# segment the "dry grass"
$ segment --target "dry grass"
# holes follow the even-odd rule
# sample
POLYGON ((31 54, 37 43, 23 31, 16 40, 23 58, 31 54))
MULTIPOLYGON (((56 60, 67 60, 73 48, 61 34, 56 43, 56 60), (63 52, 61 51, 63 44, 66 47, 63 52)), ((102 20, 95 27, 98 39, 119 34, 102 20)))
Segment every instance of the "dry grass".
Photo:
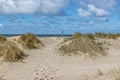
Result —
POLYGON ((94 34, 89 33, 87 34, 83 34, 78 32, 74 34, 73 33, 72 39, 83 37, 87 37, 91 39, 99 38, 110 39, 118 39, 116 38, 120 37, 120 34, 118 32, 117 34, 111 33, 105 33, 97 32, 94 34))
POLYGON ((26 33, 28 34, 21 35, 19 39, 18 40, 19 43, 23 45, 24 48, 31 49, 35 49, 40 47, 44 45, 42 43, 37 37, 37 36, 31 33, 26 33))
POLYGON ((98 76, 96 76, 94 77, 98 79, 96 80, 120 80, 120 68, 115 68, 111 69, 105 72, 104 70, 104 72, 100 70, 98 72, 98 76))
POLYGON ((5 43, 3 42, 7 41, 6 37, 2 36, 0 36, 0 43, 5 43))
POLYGON ((64 42, 63 42, 59 48, 60 53, 63 55, 80 55, 82 51, 82 54, 86 54, 87 53, 90 57, 97 56, 105 56, 106 54, 105 49, 102 43, 95 39, 95 36, 91 34, 86 34, 82 35, 81 33, 76 33, 72 36, 71 40, 64 42))
POLYGON ((103 46, 101 46, 96 43, 94 43, 96 42, 88 38, 79 38, 77 39, 72 39, 70 43, 68 44, 63 44, 59 49, 60 52, 64 55, 70 55, 75 54, 76 55, 80 53, 81 52, 85 53, 83 54, 88 53, 90 57, 100 55, 106 55, 104 50, 105 49, 101 47, 103 46))
POLYGON ((22 50, 17 47, 16 47, 15 43, 7 41, 3 44, 0 44, 0 56, 2 59, 2 60, 10 62, 15 62, 20 60, 24 58, 25 56, 25 55, 22 50))
POLYGON ((87 53, 90 57, 95 56, 102 55, 100 56, 105 56, 106 54, 106 49, 108 49, 107 45, 108 47, 107 43, 106 45, 107 42, 100 41, 101 38, 106 39, 118 39, 116 38, 120 37, 120 34, 114 34, 110 33, 106 34, 105 33, 101 33, 89 34, 91 33, 87 34, 83 34, 78 32, 74 34, 73 35, 71 38, 72 39, 66 40, 63 42, 62 41, 60 48, 59 46, 59 51, 60 51, 62 55, 75 55, 82 54, 79 52, 85 53, 83 54, 87 53))
POLYGON ((108 39, 118 39, 116 38, 120 37, 120 34, 119 33, 115 34, 111 33, 104 34, 106 33, 101 33, 99 32, 98 34, 98 32, 94 34, 95 36, 95 37, 108 39))
POLYGON ((72 35, 72 39, 76 39, 82 37, 84 35, 82 33, 76 32, 76 33, 72 35))

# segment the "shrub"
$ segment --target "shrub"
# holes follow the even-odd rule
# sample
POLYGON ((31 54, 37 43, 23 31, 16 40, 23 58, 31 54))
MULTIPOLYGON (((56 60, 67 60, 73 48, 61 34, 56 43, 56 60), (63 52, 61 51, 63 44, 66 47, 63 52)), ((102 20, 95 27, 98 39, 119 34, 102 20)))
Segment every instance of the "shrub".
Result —
POLYGON ((5 43, 3 42, 7 41, 6 37, 2 36, 0 36, 0 43, 5 43))
POLYGON ((8 42, 4 42, 6 43, 0 45, 0 55, 3 59, 5 61, 14 62, 19 61, 19 60, 24 58, 25 56, 25 55, 22 50, 17 47, 16 47, 15 43, 7 41, 8 42))
POLYGON ((24 48, 31 49, 40 48, 38 47, 43 46, 42 42, 37 38, 37 36, 31 33, 26 33, 28 34, 21 35, 19 39, 18 38, 18 42, 22 44, 24 48))

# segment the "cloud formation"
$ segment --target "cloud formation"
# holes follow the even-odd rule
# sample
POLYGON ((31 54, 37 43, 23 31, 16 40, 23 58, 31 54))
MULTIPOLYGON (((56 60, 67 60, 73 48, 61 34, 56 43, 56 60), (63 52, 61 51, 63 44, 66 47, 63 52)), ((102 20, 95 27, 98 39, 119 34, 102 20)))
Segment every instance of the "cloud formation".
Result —
POLYGON ((91 14, 91 12, 90 11, 86 11, 80 8, 78 9, 77 9, 79 17, 80 16, 86 18, 90 16, 91 14))
POLYGON ((84 18, 91 16, 89 15, 94 15, 98 17, 106 17, 110 15, 110 14, 107 10, 95 7, 94 5, 88 5, 88 10, 80 9, 82 8, 77 9, 78 13, 78 15, 84 18))
POLYGON ((0 22, 0 28, 4 27, 3 26, 2 22, 1 24, 0 22))
POLYGON ((105 9, 110 9, 114 7, 117 3, 116 4, 117 0, 89 0, 87 1, 91 4, 93 4, 97 7, 105 9))
POLYGON ((111 9, 112 8, 117 4, 117 0, 77 0, 77 4, 78 3, 81 5, 79 6, 87 7, 88 4, 92 4, 99 8, 107 9, 111 9))
POLYGON ((103 22, 108 22, 109 21, 108 17, 102 17, 98 19, 103 22))
POLYGON ((89 10, 90 12, 95 14, 96 16, 100 17, 109 16, 111 14, 109 12, 103 9, 97 8, 93 5, 88 5, 89 10))
POLYGON ((94 21, 87 21, 89 22, 85 22, 81 23, 81 25, 86 26, 93 26, 94 25, 94 21))
POLYGON ((0 0, 0 13, 7 14, 17 14, 22 13, 22 14, 26 13, 27 14, 34 13, 47 14, 45 15, 51 14, 55 14, 60 13, 60 10, 65 7, 69 4, 69 0, 0 0))

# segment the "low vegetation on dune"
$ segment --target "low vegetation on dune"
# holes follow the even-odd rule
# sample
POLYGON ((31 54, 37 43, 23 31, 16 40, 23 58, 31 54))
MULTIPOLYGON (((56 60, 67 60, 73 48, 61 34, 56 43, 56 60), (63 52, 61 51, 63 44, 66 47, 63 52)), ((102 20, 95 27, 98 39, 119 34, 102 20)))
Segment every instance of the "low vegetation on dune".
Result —
MULTIPOLYGON (((86 54, 87 53, 90 57, 97 56, 105 56, 106 55, 106 51, 107 47, 106 48, 107 42, 104 43, 106 43, 104 46, 103 41, 101 41, 97 38, 101 38, 99 37, 101 36, 97 37, 96 38, 96 34, 89 34, 75 33, 70 39, 65 41, 60 45, 58 49, 59 49, 60 53, 63 55, 77 55, 86 54)), ((113 40, 113 37, 108 37, 111 39, 112 38, 113 40)))
POLYGON ((73 35, 72 36, 71 38, 74 39, 80 38, 84 35, 81 33, 77 32, 73 35))
POLYGON ((72 34, 72 39, 77 38, 84 37, 82 36, 87 37, 91 39, 99 38, 108 39, 116 39, 120 37, 120 34, 118 32, 117 34, 111 33, 105 33, 97 32, 94 34, 89 33, 87 34, 83 34, 78 32, 76 33, 73 35, 72 34))
POLYGON ((21 45, 22 44, 23 47, 29 49, 34 49, 39 48, 44 45, 42 43, 37 37, 37 36, 31 33, 26 33, 28 34, 24 34, 19 37, 18 41, 21 45))
POLYGON ((99 38, 112 39, 118 39, 116 38, 120 37, 120 34, 119 33, 115 34, 111 33, 104 33, 98 32, 92 35, 99 38))
POLYGON ((3 42, 7 41, 6 37, 2 36, 0 36, 0 43, 5 43, 3 42))
POLYGON ((8 41, 7 40, 4 44, 0 44, 0 58, 5 61, 11 62, 15 62, 20 60, 24 58, 25 56, 24 52, 20 49, 17 47, 16 48, 16 44, 12 42, 8 41))

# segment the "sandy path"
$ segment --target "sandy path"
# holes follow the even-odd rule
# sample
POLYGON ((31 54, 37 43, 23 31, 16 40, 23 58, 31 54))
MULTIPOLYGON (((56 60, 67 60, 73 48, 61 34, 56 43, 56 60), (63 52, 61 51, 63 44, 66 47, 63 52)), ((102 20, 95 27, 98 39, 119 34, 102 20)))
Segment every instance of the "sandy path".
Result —
MULTIPOLYGON (((114 44, 118 44, 111 41, 113 43, 114 47, 109 47, 111 48, 109 52, 112 53, 108 56, 103 57, 93 60, 95 59, 87 59, 84 57, 80 57, 76 56, 70 57, 66 56, 62 57, 56 54, 55 48, 62 40, 62 38, 54 38, 50 37, 52 38, 42 38, 42 40, 45 45, 46 46, 41 49, 33 50, 29 51, 25 50, 25 53, 29 53, 29 57, 22 63, 21 62, 17 63, 8 63, 0 62, 1 66, 0 67, 0 75, 4 75, 3 78, 7 80, 97 80, 99 70, 103 71, 104 72, 108 71, 110 69, 120 67, 120 57, 119 50, 115 50, 119 47, 114 44), (115 54, 117 55, 113 55, 113 53, 115 54)), ((106 80, 108 79, 104 79, 102 80, 106 80)))

